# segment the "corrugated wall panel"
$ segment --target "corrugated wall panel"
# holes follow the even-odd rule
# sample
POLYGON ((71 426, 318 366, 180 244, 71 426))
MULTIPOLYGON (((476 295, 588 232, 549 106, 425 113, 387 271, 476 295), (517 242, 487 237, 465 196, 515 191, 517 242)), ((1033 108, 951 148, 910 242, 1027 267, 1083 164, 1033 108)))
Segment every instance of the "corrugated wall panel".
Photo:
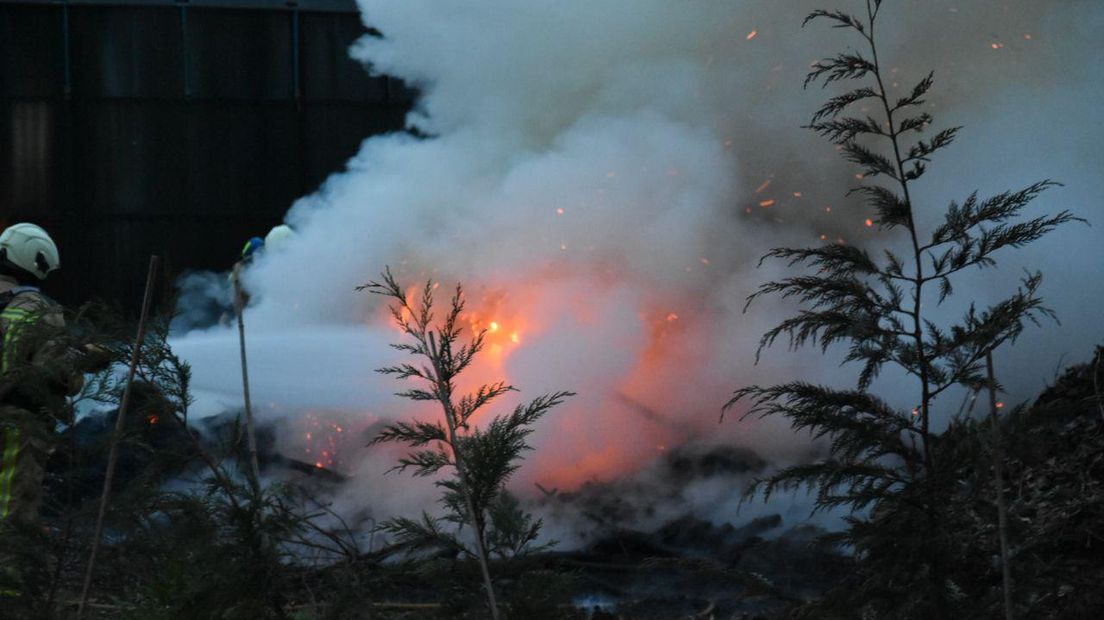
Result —
POLYGON ((89 7, 70 7, 69 20, 74 96, 81 97, 169 98, 180 96, 183 91, 183 45, 179 9, 167 7, 89 7))
POLYGON ((280 2, 238 2, 248 10, 147 1, 103 3, 87 0, 67 4, 0 0, 0 225, 29 220, 47 227, 60 243, 63 267, 44 287, 55 297, 70 305, 95 296, 120 302, 133 311, 140 297, 146 258, 159 252, 174 270, 226 268, 234 261, 244 239, 274 226, 296 198, 314 190, 328 175, 341 169, 363 139, 373 134, 401 129, 412 94, 395 80, 370 76, 346 54, 351 43, 366 32, 350 4, 330 0, 318 5, 327 12, 297 11, 280 2))
POLYGON ((7 97, 53 97, 62 95, 64 79, 62 9, 55 6, 0 4, 0 93, 7 97))

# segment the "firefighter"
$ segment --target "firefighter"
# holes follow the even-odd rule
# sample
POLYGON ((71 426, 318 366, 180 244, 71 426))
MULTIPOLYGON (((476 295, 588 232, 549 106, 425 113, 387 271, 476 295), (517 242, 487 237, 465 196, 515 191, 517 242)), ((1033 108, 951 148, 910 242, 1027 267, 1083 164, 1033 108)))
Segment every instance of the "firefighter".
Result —
POLYGON ((45 230, 33 224, 19 223, 0 231, 0 452, 0 571, 0 617, 25 617, 15 606, 28 590, 22 571, 38 561, 17 550, 20 539, 37 529, 47 461, 52 448, 56 417, 64 409, 66 396, 79 391, 84 377, 75 370, 75 358, 66 344, 64 319, 60 307, 41 293, 35 285, 60 265, 57 247, 45 230))
POLYGON ((0 430, 3 450, 0 462, 0 520, 26 525, 37 522, 46 459, 49 453, 54 422, 50 413, 63 404, 65 396, 78 390, 80 375, 67 372, 66 351, 61 339, 55 337, 65 328, 61 308, 41 293, 35 285, 60 265, 57 247, 45 230, 33 224, 19 223, 6 228, 0 235, 0 386, 0 430))
POLYGON ((270 252, 277 252, 282 251, 289 241, 295 237, 296 233, 291 227, 282 224, 276 226, 271 229, 264 239, 264 248, 270 252))
POLYGON ((272 228, 263 239, 259 237, 253 237, 247 241, 242 251, 240 260, 233 266, 229 278, 233 291, 235 312, 239 312, 249 304, 250 295, 245 289, 241 279, 241 274, 255 259, 263 254, 282 251, 296 234, 291 227, 281 224, 272 228))
POLYGON ((243 247, 240 258, 234 265, 229 276, 232 289, 234 308, 235 313, 239 312, 249 303, 249 296, 244 290, 241 280, 241 275, 244 270, 264 248, 265 240, 256 236, 249 239, 243 247))

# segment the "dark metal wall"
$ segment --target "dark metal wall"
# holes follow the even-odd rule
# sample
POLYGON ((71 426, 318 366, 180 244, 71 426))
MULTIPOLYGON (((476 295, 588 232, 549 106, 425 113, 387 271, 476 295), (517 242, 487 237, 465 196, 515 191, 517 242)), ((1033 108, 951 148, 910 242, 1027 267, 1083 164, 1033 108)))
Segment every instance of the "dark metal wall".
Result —
POLYGON ((398 80, 370 76, 348 57, 348 46, 365 32, 351 0, 202 2, 138 1, 111 3, 0 0, 0 226, 28 220, 46 227, 59 243, 63 268, 51 277, 45 290, 67 304, 98 296, 134 308, 140 296, 146 261, 151 252, 162 255, 174 271, 228 268, 248 236, 265 233, 298 197, 313 191, 327 175, 339 169, 368 135, 401 129, 412 95, 398 80))

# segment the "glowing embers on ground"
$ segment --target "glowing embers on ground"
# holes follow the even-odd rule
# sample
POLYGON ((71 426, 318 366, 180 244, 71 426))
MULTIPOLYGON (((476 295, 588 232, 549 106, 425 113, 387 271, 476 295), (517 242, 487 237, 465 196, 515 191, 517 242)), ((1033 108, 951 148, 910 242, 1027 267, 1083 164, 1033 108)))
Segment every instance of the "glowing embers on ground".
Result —
POLYGON ((347 429, 340 423, 323 414, 309 412, 302 417, 304 428, 303 435, 303 448, 304 460, 318 468, 335 469, 341 469, 344 464, 340 456, 344 451, 342 445, 346 437, 347 429))

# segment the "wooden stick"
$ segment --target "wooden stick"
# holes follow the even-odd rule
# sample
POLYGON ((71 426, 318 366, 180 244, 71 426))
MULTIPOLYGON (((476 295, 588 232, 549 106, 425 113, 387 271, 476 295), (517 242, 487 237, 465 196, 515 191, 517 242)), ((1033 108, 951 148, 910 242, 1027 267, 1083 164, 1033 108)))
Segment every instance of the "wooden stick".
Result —
POLYGON ((240 354, 247 436, 247 443, 250 461, 250 483, 254 494, 259 493, 260 485, 259 465, 257 451, 254 421, 252 411, 249 384, 245 338, 245 331, 243 314, 245 305, 244 300, 244 293, 241 287, 240 276, 240 268, 235 267, 232 279, 234 290, 234 297, 239 335, 240 354))
POLYGON ((996 496, 998 511, 998 525, 1001 555, 1005 620, 1013 620, 1014 616, 1012 597, 1012 584, 1008 546, 1007 523, 1007 508, 1005 504, 1003 481, 1003 453, 997 412, 998 408, 992 354, 991 350, 986 353, 987 375, 990 400, 990 416, 992 428, 993 453, 993 465, 995 474, 996 496))
POLYGON ((117 458, 118 441, 123 429, 125 416, 131 396, 133 383, 140 357, 141 348, 145 338, 146 324, 152 297, 159 259, 155 254, 150 257, 149 266, 137 331, 123 394, 118 411, 114 431, 111 438, 108 460, 103 489, 94 532, 92 547, 84 580, 80 602, 77 612, 78 620, 83 617, 83 612, 86 607, 97 554, 102 535, 103 525, 114 475, 117 458))

